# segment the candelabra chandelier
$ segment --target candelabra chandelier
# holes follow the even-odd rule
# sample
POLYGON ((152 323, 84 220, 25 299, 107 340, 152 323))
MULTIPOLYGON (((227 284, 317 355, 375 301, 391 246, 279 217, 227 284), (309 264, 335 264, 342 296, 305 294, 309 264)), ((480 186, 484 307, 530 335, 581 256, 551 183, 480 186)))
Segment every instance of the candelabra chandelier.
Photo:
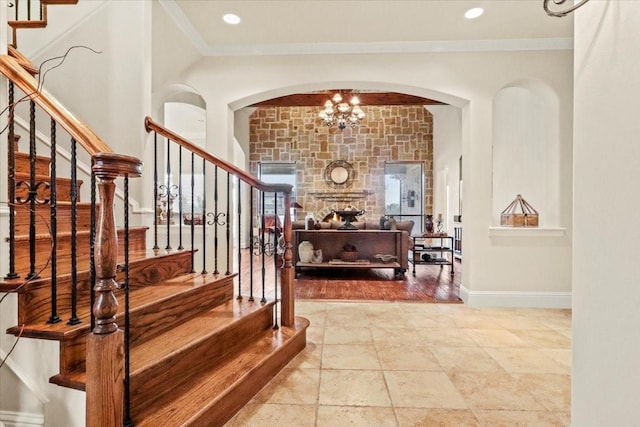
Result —
POLYGON ((331 100, 327 100, 324 105, 324 109, 319 113, 319 117, 322 119, 324 124, 329 127, 337 125, 340 130, 344 130, 347 126, 351 127, 355 127, 361 119, 365 118, 365 114, 362 110, 359 105, 360 102, 357 96, 353 95, 349 103, 343 101, 342 95, 340 93, 336 93, 331 100))

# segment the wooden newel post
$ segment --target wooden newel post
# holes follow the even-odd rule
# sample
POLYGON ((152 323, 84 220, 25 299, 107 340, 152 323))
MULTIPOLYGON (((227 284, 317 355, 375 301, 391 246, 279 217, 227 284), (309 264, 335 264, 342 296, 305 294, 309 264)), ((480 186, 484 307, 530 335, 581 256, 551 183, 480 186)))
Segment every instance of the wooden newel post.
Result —
POLYGON ((291 200, 291 191, 285 194, 285 201, 284 224, 283 226, 285 246, 284 257, 284 264, 281 273, 281 322, 283 326, 293 326, 295 322, 295 298, 294 275, 294 271, 292 263, 292 225, 290 212, 291 200))
POLYGON ((94 262, 96 270, 95 301, 92 311, 95 317, 95 327, 87 339, 86 373, 86 427, 111 427, 122 426, 124 410, 124 335, 116 322, 118 304, 114 291, 119 287, 116 281, 117 253, 118 247, 114 208, 115 180, 120 175, 140 176, 141 163, 136 159, 109 153, 100 153, 95 156, 93 169, 98 181, 99 209, 96 222, 94 262))

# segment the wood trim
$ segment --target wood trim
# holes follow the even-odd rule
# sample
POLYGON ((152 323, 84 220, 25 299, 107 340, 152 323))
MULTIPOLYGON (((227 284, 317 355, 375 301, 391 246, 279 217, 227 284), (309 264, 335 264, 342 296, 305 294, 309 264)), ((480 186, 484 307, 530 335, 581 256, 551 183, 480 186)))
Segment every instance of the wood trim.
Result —
POLYGON ((362 106, 379 106, 402 105, 447 105, 446 103, 418 96, 393 92, 361 92, 355 93, 350 90, 340 90, 328 91, 325 93, 311 93, 293 94, 267 100, 253 104, 252 107, 299 107, 312 106, 322 108, 325 102, 332 97, 334 93, 339 92, 347 102, 352 95, 357 95, 362 106))
POLYGON ((68 111, 51 95, 43 89, 39 88, 36 79, 25 70, 16 59, 6 55, 0 55, 0 72, 11 81, 26 94, 32 100, 50 116, 73 138, 92 156, 98 153, 112 153, 113 151, 107 144, 84 123, 74 116, 68 111))
POLYGON ((145 128, 148 133, 153 131, 162 136, 171 140, 187 149, 202 158, 228 172, 238 177, 245 182, 258 189, 265 192, 276 192, 291 193, 293 187, 288 184, 270 184, 260 181, 254 176, 249 174, 243 170, 213 155, 194 144, 183 138, 179 135, 165 128, 153 121, 150 117, 145 117, 145 128))

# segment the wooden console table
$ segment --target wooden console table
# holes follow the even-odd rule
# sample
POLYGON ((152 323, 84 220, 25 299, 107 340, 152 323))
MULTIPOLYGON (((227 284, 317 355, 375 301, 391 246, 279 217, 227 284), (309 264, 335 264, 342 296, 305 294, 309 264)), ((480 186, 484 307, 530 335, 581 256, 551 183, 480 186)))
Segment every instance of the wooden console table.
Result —
POLYGON ((393 268, 396 277, 402 277, 408 268, 408 249, 407 233, 399 230, 294 230, 293 248, 293 260, 296 274, 303 268, 393 268), (304 241, 310 241, 315 249, 321 249, 323 253, 323 263, 304 263, 300 262, 297 251, 299 244, 304 241), (340 257, 343 247, 348 244, 355 246, 358 252, 358 261, 350 262, 340 261, 340 257), (385 263, 375 258, 375 254, 388 254, 396 256, 395 260, 385 263))

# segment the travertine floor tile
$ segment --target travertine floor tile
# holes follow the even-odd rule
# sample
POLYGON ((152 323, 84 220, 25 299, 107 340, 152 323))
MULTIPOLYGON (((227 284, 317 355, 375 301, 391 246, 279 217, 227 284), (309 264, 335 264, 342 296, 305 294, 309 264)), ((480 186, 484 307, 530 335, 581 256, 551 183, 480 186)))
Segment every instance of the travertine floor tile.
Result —
POLYGON ((538 402, 531 393, 514 379, 510 374, 503 373, 456 372, 449 375, 453 383, 464 399, 467 405, 473 409, 510 410, 545 410, 544 406, 538 402))
POLYGON ((466 329, 465 331, 480 347, 526 347, 526 343, 511 332, 503 329, 466 329))
POLYGON ((378 358, 383 370, 387 370, 438 371, 442 369, 437 360, 427 346, 389 344, 377 346, 378 358))
POLYGON ((232 424, 227 424, 228 427, 247 427, 245 426, 258 427, 288 426, 305 427, 315 427, 316 409, 314 405, 295 405, 269 404, 249 403, 240 411, 234 419, 232 424))
POLYGON ((504 370, 485 350, 479 347, 431 347, 430 349, 435 356, 442 367, 448 372, 504 372, 504 370))
POLYGON ((563 427, 565 424, 552 413, 539 411, 499 411, 493 410, 491 411, 475 411, 476 416, 480 421, 482 426, 493 427, 563 427))
POLYGON ((322 369, 353 369, 376 370, 381 369, 378 359, 376 349, 373 345, 329 345, 325 344, 322 357, 322 369))
POLYGON ((396 407, 429 408, 439 408, 468 409, 462 396, 454 386, 447 375, 442 372, 418 371, 386 371, 384 372, 393 404, 396 407))
POLYGON ((417 334, 422 338, 422 342, 430 346, 466 347, 470 347, 477 346, 476 342, 462 329, 452 328, 426 328, 422 329, 417 329, 417 334))
POLYGON ((396 408, 396 412, 399 427, 476 427, 481 426, 473 413, 468 410, 443 409, 403 408, 396 408))
POLYGON ((532 395, 550 411, 565 411, 570 408, 571 400, 571 380, 569 375, 541 374, 513 374, 514 378, 518 381, 518 383, 529 390, 532 395))
POLYGON ((390 407, 391 403, 382 371, 350 370, 334 370, 325 369, 321 370, 319 401, 319 405, 348 406, 373 406, 390 407))
POLYGON ((390 329, 383 327, 372 328, 371 331, 374 342, 377 345, 387 344, 408 345, 422 345, 426 344, 424 337, 416 332, 416 329, 411 328, 401 329, 390 329))
POLYGON ((512 333, 519 337, 523 341, 525 342, 527 346, 537 348, 562 348, 566 349, 571 348, 571 339, 562 334, 553 330, 519 330, 517 331, 512 331, 512 333))
POLYGON ((285 368, 256 395, 253 400, 254 403, 293 404, 314 404, 317 402, 320 379, 320 369, 299 369, 285 368))
POLYGON ((287 365, 287 368, 309 369, 310 368, 317 369, 321 369, 322 352, 323 348, 322 345, 318 345, 311 342, 307 342, 307 346, 287 365))
POLYGON ((370 329, 366 327, 333 326, 329 328, 325 328, 324 333, 324 344, 358 344, 373 345, 373 340, 370 329))
POLYGON ((568 373, 567 368, 560 365, 542 353, 532 348, 486 348, 486 350, 507 372, 514 373, 550 373, 563 374, 568 373))
POLYGON ((572 353, 571 349, 537 349, 542 353, 550 358, 555 362, 562 366, 570 369, 572 365, 572 353))
POLYGON ((364 407, 342 406, 327 406, 321 405, 318 407, 317 422, 317 426, 320 427, 348 426, 353 427, 369 427, 373 426, 380 427, 397 427, 395 414, 392 408, 382 407, 364 407))

